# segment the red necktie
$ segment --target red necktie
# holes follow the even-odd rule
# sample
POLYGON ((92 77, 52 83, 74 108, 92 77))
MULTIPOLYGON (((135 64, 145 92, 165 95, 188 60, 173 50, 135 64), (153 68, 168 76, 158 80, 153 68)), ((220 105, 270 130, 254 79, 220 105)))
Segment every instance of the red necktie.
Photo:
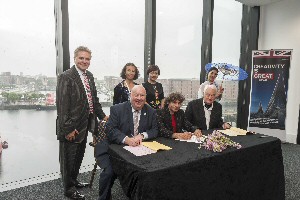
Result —
POLYGON ((89 103, 90 113, 93 113, 93 105, 92 96, 89 83, 88 78, 86 73, 83 73, 84 79, 84 83, 86 88, 88 103, 89 103))

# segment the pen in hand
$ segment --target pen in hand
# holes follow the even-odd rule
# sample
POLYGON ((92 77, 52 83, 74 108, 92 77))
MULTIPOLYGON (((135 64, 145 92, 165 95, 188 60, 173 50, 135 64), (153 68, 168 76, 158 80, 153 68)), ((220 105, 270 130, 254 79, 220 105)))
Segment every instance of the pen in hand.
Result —
POLYGON ((135 144, 138 145, 142 144, 141 143, 138 136, 137 139, 132 133, 131 135, 134 140, 135 140, 135 144))

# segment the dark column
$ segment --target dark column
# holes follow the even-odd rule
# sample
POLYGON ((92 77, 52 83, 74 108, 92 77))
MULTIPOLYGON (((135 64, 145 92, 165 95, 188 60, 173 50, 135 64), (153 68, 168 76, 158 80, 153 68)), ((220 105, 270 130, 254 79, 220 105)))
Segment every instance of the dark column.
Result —
POLYGON ((241 68, 245 70, 248 74, 248 78, 245 80, 239 82, 238 102, 237 113, 237 127, 244 129, 247 129, 248 123, 249 108, 250 100, 251 79, 252 57, 252 50, 257 50, 258 48, 259 25, 260 15, 260 7, 252 7, 243 5, 242 23, 241 44, 241 54, 239 63, 241 68))
POLYGON ((147 71, 147 67, 151 64, 155 64, 155 51, 156 31, 156 0, 145 0, 145 29, 144 48, 144 81, 147 82, 148 77, 146 71, 147 71))
POLYGON ((68 7, 68 0, 55 0, 54 2, 55 26, 55 34, 56 56, 56 74, 58 75, 62 73, 64 71, 70 68, 70 63, 69 42, 69 28, 68 7))
POLYGON ((202 37, 201 56, 201 67, 200 80, 200 84, 204 82, 205 80, 206 71, 205 70, 205 66, 207 63, 211 63, 212 59, 212 46, 213 26, 213 14, 214 4, 214 0, 203 0, 203 9, 202 28, 202 37))

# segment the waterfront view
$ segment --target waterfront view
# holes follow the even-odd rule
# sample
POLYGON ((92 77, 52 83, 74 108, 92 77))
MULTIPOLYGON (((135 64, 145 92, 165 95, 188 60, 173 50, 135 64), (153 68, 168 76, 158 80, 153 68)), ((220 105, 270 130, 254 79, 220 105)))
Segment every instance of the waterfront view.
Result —
MULTIPOLYGON (((56 110, 41 111, 31 110, 0 110, 0 134, 3 140, 7 141, 9 145, 9 148, 3 150, 0 159, 0 185, 31 178, 59 172, 58 142, 56 138, 56 128, 55 124, 56 114, 56 110)), ((86 152, 81 166, 93 165, 95 162, 93 152, 93 148, 87 144, 86 152)), ((103 109, 106 114, 109 114, 109 107, 104 107, 103 109)), ((91 133, 90 135, 89 133, 88 142, 92 141, 91 133)))

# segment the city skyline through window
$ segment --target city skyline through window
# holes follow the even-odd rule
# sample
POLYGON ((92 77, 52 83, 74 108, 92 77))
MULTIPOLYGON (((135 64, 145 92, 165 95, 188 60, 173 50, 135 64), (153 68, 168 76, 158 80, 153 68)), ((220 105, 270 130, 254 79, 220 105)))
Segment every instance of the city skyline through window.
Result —
MULTIPOLYGON (((10 181, 25 180, 29 178, 51 173, 59 172, 58 151, 58 144, 55 133, 56 129, 55 123, 56 115, 55 105, 56 71, 55 21, 53 0, 28 0, 24 1, 18 0, 5 1, 1 1, 0 18, 1 56, 5 59, 1 62, 0 75, 0 110, 1 116, 0 123, 7 125, 0 127, 0 135, 11 144, 8 150, 3 152, 0 164, 0 184, 10 181), (19 168, 19 161, 25 167, 19 168), (35 169, 34 165, 39 165, 39 170, 35 169), (14 160, 18 160, 17 164, 14 160)), ((133 62, 140 70, 140 75, 139 83, 143 82, 144 64, 145 1, 135 0, 119 0, 101 1, 93 0, 85 2, 77 0, 68 1, 69 7, 69 26, 70 64, 73 65, 73 51, 80 45, 86 46, 92 50, 92 57, 90 70, 95 76, 100 100, 108 114, 112 99, 112 89, 120 80, 120 73, 123 66, 129 62, 133 62)), ((202 19, 202 1, 192 0, 166 0, 156 2, 156 63, 160 68, 161 72, 158 81, 163 84, 166 97, 170 92, 179 91, 186 97, 183 107, 190 101, 197 98, 201 65, 202 19)), ((217 0, 214 13, 219 13, 215 18, 219 27, 214 27, 214 49, 213 60, 222 60, 237 63, 239 56, 240 24, 241 6, 235 6, 230 18, 220 10, 225 7, 218 5, 217 0), (228 17, 229 21, 237 18, 229 29, 228 24, 218 22, 224 14, 228 17), (226 34, 235 39, 228 41, 223 41, 223 24, 227 26, 226 34), (232 51, 226 51, 230 44, 232 51)), ((93 152, 91 151, 85 155, 83 166, 94 163, 93 152)))

